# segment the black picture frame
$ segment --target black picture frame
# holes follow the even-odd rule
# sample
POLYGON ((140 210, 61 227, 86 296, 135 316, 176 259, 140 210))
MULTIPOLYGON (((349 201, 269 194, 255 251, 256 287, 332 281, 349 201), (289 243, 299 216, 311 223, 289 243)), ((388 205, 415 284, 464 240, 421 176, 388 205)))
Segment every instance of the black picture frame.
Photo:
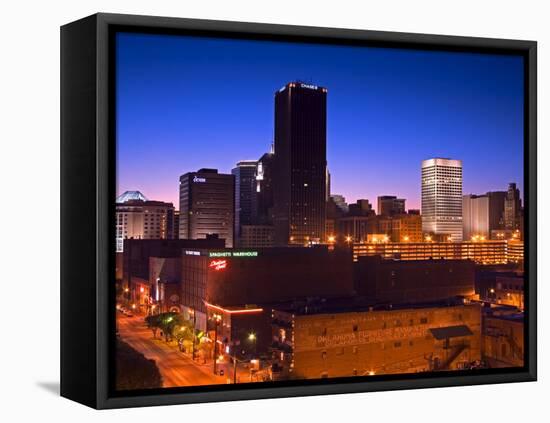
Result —
POLYGON ((97 409, 330 394, 514 382, 535 381, 537 377, 537 214, 537 142, 537 46, 535 41, 525 41, 326 28, 140 16, 98 13, 61 27, 61 395, 97 409), (113 391, 112 384, 114 300, 114 221, 115 175, 114 68, 113 35, 118 30, 170 34, 190 34, 207 36, 353 45, 361 45, 455 51, 469 51, 519 54, 524 57, 525 75, 524 87, 525 193, 525 367, 493 371, 467 371, 389 376, 376 376, 354 379, 306 380, 295 383, 204 387, 151 390, 122 395, 113 391))

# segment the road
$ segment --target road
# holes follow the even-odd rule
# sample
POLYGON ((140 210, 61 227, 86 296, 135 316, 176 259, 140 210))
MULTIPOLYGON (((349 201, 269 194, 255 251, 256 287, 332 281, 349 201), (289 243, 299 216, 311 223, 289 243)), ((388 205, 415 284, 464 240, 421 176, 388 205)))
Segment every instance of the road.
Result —
POLYGON ((146 327, 142 317, 137 316, 133 317, 127 317, 119 314, 117 317, 118 329, 122 340, 144 355, 146 358, 155 360, 163 379, 163 387, 175 387, 205 385, 220 384, 226 383, 226 378, 214 375, 212 369, 212 363, 205 365, 193 362, 193 360, 182 353, 173 344, 169 345, 159 339, 155 340, 152 335, 152 331, 146 327))

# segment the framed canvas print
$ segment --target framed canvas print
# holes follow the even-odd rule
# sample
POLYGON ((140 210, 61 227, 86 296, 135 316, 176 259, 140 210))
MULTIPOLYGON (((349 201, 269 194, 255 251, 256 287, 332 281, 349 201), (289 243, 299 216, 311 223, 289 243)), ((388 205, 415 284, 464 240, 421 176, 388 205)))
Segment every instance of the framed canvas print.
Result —
POLYGON ((536 381, 536 42, 104 14, 96 14, 61 28, 61 394, 94 408, 106 408, 525 381, 536 381))

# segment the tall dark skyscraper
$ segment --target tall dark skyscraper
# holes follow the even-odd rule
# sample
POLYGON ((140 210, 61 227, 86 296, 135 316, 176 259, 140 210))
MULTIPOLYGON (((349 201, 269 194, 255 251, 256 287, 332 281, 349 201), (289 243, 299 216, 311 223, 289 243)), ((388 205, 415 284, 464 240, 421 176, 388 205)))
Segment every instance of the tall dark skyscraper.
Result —
POLYGON ((510 183, 506 195, 504 205, 504 228, 510 230, 515 230, 520 229, 521 204, 520 193, 515 183, 510 183))
POLYGON ((232 173, 235 178, 235 237, 239 239, 242 225, 250 225, 253 221, 253 198, 255 195, 255 177, 257 161, 253 160, 244 160, 238 162, 235 168, 232 169, 232 173))
POLYGON ((491 192, 487 192, 486 194, 489 199, 489 226, 490 230, 495 230, 499 229, 503 226, 504 214, 504 204, 506 196, 506 191, 493 191, 491 192))
POLYGON ((318 86, 299 82, 290 82, 275 93, 275 169, 274 192, 274 211, 275 243, 279 245, 296 244, 300 245, 325 241, 327 159, 326 161, 326 107, 327 89, 318 86))
POLYGON ((216 169, 200 169, 199 171, 186 173, 180 177, 180 208, 179 239, 198 239, 205 238, 209 235, 217 234, 220 238, 225 239, 225 246, 231 248, 234 244, 234 194, 235 176, 226 174, 219 174, 216 169))

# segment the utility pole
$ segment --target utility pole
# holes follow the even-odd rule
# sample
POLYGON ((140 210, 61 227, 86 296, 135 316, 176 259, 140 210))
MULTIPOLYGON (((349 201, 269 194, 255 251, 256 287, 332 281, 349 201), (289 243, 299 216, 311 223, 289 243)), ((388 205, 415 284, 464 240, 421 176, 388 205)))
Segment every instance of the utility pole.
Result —
POLYGON ((196 331, 196 318, 195 307, 191 308, 193 317, 193 329, 192 336, 193 334, 192 343, 192 356, 193 362, 195 359, 195 351, 196 331))

